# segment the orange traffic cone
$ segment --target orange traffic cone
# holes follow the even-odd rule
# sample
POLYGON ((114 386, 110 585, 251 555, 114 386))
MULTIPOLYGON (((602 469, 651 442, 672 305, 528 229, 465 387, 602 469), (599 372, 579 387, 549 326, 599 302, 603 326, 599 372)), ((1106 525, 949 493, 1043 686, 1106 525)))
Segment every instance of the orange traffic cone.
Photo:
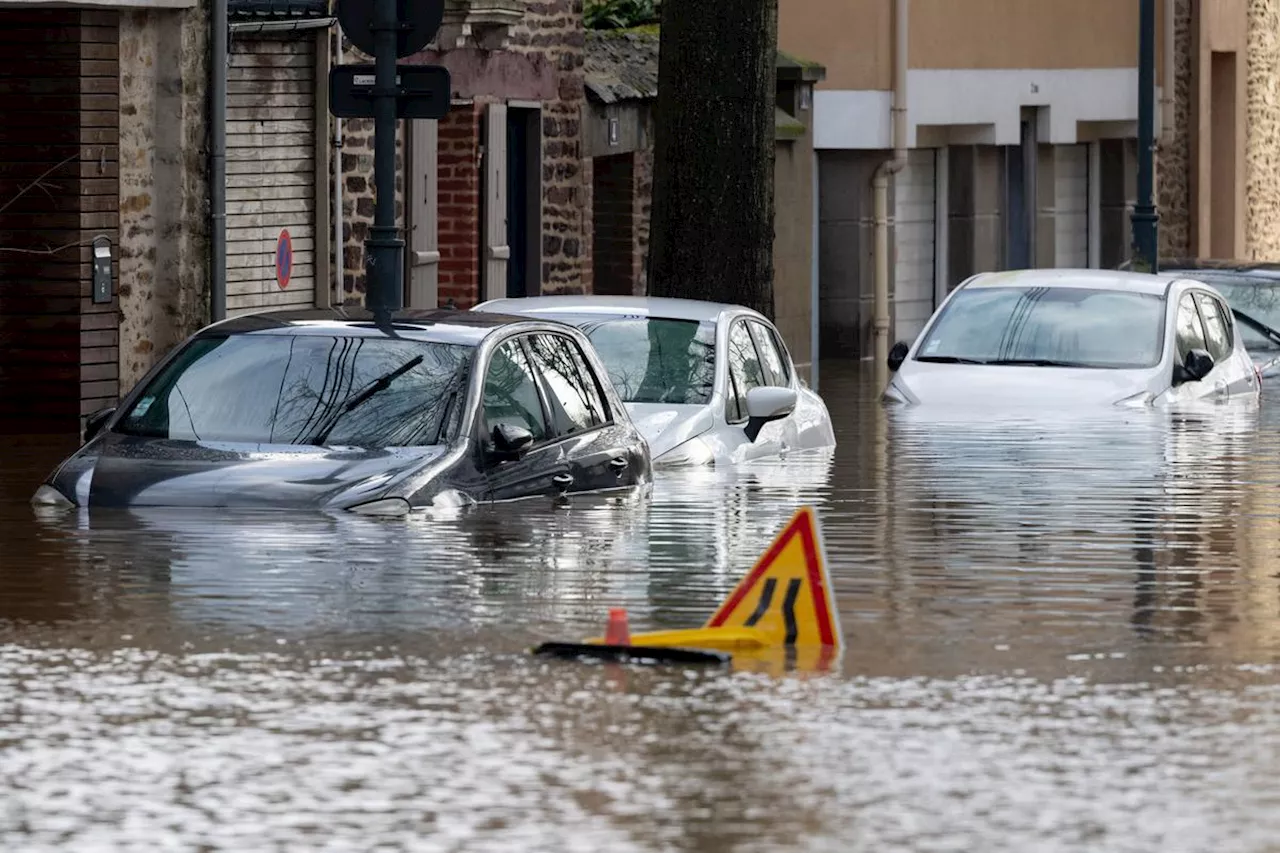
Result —
POLYGON ((630 637, 627 612, 625 608, 610 608, 605 637, 605 645, 630 645, 630 637))

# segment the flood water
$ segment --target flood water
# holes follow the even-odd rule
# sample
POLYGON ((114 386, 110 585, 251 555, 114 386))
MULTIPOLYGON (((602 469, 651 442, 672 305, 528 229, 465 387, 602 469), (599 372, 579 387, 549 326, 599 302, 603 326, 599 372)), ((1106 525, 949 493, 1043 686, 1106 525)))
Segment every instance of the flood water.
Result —
POLYGON ((820 372, 840 444, 835 453, 724 470, 659 474, 648 497, 582 499, 566 507, 528 503, 403 520, 265 513, 155 512, 37 517, 26 500, 66 447, 5 443, 0 460, 0 850, 829 851, 1280 851, 1280 410, 1280 385, 1273 384, 1260 407, 1105 414, 884 411, 858 368, 828 363, 820 372), (598 634, 609 606, 627 606, 633 630, 699 625, 801 503, 818 507, 848 650, 831 673, 592 666, 530 658, 532 643, 598 634))

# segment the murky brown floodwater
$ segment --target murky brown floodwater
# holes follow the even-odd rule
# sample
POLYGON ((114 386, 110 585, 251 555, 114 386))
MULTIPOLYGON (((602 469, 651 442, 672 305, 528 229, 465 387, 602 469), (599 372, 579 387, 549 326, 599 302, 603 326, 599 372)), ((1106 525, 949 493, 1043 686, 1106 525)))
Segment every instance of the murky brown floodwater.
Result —
POLYGON ((38 520, 25 500, 64 448, 4 444, 0 470, 0 850, 51 850, 947 850, 1280 851, 1280 441, 1280 385, 1259 409, 1112 415, 1057 414, 1034 421, 980 413, 884 413, 855 372, 832 363, 821 372, 841 444, 834 456, 659 477, 650 499, 581 501, 566 510, 527 505, 410 520, 159 512, 38 520), (536 661, 523 653, 534 641, 596 633, 609 606, 628 606, 634 629, 698 625, 800 502, 819 506, 849 650, 831 676, 626 669, 536 661))

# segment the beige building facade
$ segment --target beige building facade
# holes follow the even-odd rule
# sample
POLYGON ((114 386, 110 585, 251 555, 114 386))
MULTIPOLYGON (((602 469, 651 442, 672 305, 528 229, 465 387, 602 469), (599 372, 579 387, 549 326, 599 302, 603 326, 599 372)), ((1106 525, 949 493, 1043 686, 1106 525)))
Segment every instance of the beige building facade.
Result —
MULTIPOLYGON (((1118 267, 1131 257, 1129 219, 1136 196, 1138 87, 1138 3, 1081 0, 780 0, 779 47, 822 63, 828 72, 814 94, 814 144, 818 151, 821 351, 827 357, 869 357, 875 353, 876 222, 888 222, 888 341, 911 340, 950 290, 976 271, 1029 267, 1118 267), (877 217, 872 184, 877 169, 890 172, 888 212, 877 217)), ((1157 183, 1162 255, 1273 260, 1280 257, 1280 18, 1280 0, 1157 0, 1156 99, 1157 183)))

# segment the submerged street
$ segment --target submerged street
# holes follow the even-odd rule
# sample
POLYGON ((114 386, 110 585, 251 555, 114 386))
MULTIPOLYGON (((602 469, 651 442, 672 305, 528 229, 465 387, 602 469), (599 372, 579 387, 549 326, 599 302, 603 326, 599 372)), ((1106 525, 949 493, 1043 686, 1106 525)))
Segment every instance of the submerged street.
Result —
POLYGON ((7 850, 770 850, 1274 850, 1280 821, 1280 425, 1280 385, 1265 386, 1261 407, 1003 413, 882 407, 865 368, 824 362, 820 389, 836 426, 837 451, 724 469, 658 471, 648 496, 576 498, 566 509, 536 501, 394 519, 275 512, 153 511, 37 516, 27 499, 69 447, 17 440, 0 453, 0 739, 0 848, 7 850), (620 667, 536 660, 525 653, 536 642, 598 634, 609 607, 627 607, 634 630, 699 626, 802 503, 817 507, 848 649, 830 674, 620 667))

